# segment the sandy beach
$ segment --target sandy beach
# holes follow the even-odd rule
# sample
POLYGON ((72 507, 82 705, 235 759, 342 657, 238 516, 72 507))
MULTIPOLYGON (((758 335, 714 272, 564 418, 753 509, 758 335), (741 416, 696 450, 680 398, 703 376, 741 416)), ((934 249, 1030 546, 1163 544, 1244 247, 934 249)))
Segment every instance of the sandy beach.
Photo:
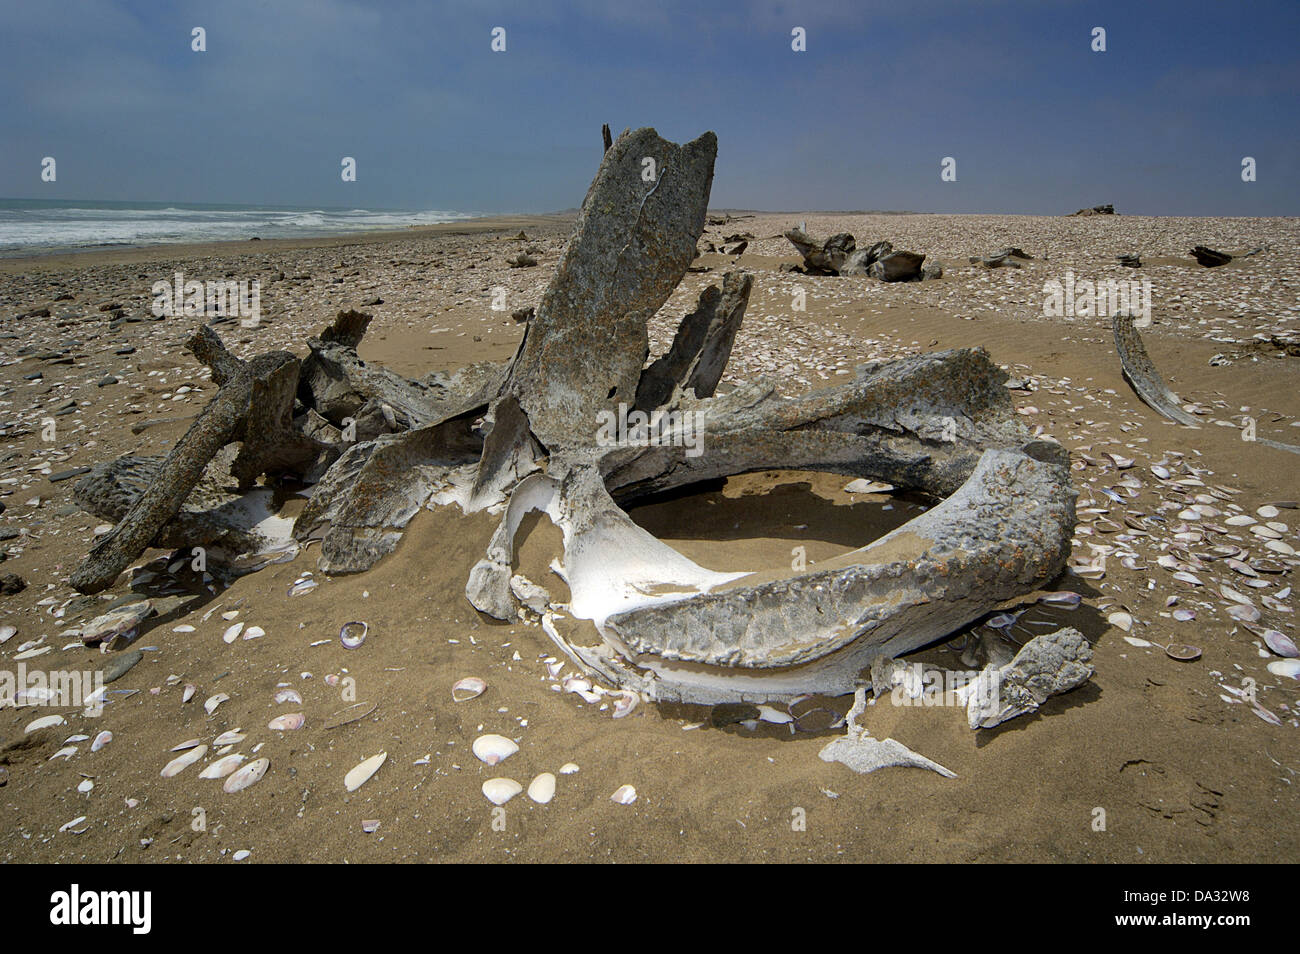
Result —
MULTIPOLYGON (((316 571, 317 547, 220 588, 161 593, 147 581, 134 584, 156 607, 131 644, 143 660, 113 684, 102 716, 31 706, 0 710, 0 859, 21 862, 220 862, 247 850, 250 862, 563 861, 1285 862, 1296 858, 1297 681, 1270 672, 1261 627, 1296 637, 1292 588, 1300 544, 1296 455, 1241 439, 1251 420, 1259 437, 1300 444, 1300 223, 1297 219, 784 214, 713 211, 694 267, 651 323, 651 356, 662 353, 702 289, 737 268, 756 281, 722 389, 765 375, 790 395, 840 379, 860 364, 952 348, 981 347, 1021 385, 1010 392, 1026 424, 1070 449, 1079 510, 1073 558, 1088 561, 1128 517, 1162 516, 1124 542, 1132 567, 1112 557, 1099 579, 1066 574, 1045 589, 1080 592, 1077 610, 1023 599, 1017 643, 1051 626, 1075 626, 1094 646, 1096 674, 1088 684, 994 730, 970 731, 959 708, 874 704, 865 720, 877 738, 891 737, 954 771, 956 778, 900 767, 861 776, 817 756, 839 729, 795 733, 788 724, 718 724, 707 707, 643 703, 624 719, 563 689, 552 643, 536 624, 495 622, 466 602, 465 579, 487 544, 495 520, 449 507, 419 512, 396 551, 365 573, 330 577, 316 571), (1197 430, 1173 424, 1142 403, 1122 375, 1107 316, 1044 316, 1045 284, 1066 279, 1149 281, 1152 324, 1142 334, 1167 383, 1203 422, 1197 430), (787 272, 800 258, 781 232, 803 222, 813 236, 852 231, 861 247, 883 238, 943 264, 943 278, 913 284, 787 272), (247 736, 241 751, 271 759, 266 778, 235 796, 195 772, 160 778, 177 744, 234 729, 247 736), (515 797, 499 820, 479 789, 491 772, 469 750, 483 732, 516 738, 520 750, 501 766, 522 783, 572 762, 549 805, 515 797), (294 731, 267 730, 279 688, 298 691, 306 724, 294 731), (1253 631, 1229 614, 1223 587, 1246 593, 1263 612, 1253 631), (1019 268, 985 268, 968 260, 1012 245, 1031 255, 1019 268), (362 788, 346 791, 344 773, 382 751, 388 760, 362 788), (1195 244, 1252 255, 1204 269, 1187 253, 1195 244), (1172 552, 1195 564, 1198 583, 1179 582, 1157 559, 1172 552), (1242 575, 1213 552, 1234 545, 1266 569, 1242 575), (483 695, 456 703, 450 687, 466 675, 486 681, 483 695), (353 619, 369 626, 363 646, 344 649, 338 628, 353 619), (1244 522, 1200 532, 1232 514, 1282 528, 1263 537, 1244 522), (266 631, 259 639, 222 639, 236 621, 266 631), (1202 654, 1188 663, 1165 654, 1164 645, 1193 644, 1202 654), (31 721, 56 711, 67 723, 25 734, 31 721), (288 589, 308 571, 320 585, 298 596, 288 589), (706 251, 747 235, 742 255, 706 251), (1139 251, 1143 268, 1120 268, 1114 256, 1139 251), (621 785, 636 787, 634 804, 610 801, 621 785), (1217 519, 1186 510, 1211 499, 1217 519), (113 741, 92 752, 89 741, 106 729, 113 741), (210 715, 203 700, 228 695, 210 715)), ((260 281, 261 324, 214 323, 229 350, 242 357, 280 348, 297 354, 343 308, 374 315, 360 357, 409 377, 512 357, 525 327, 510 314, 538 303, 574 225, 571 217, 495 219, 357 236, 115 250, 0 261, 0 527, 8 585, 0 617, 17 632, 0 645, 2 665, 50 669, 97 670, 110 656, 65 634, 133 591, 130 573, 97 597, 79 597, 67 579, 103 524, 73 504, 74 471, 126 454, 164 454, 217 391, 207 372, 182 346, 202 318, 153 316, 151 286, 173 277, 260 281), (528 248, 539 264, 515 269, 506 260, 528 248)), ((781 567, 798 546, 813 564, 860 546, 928 505, 915 497, 846 493, 843 477, 770 470, 630 509, 635 521, 706 568, 781 567)), ((517 564, 542 579, 560 531, 536 519, 526 523, 517 564)), ((965 632, 908 658, 958 668, 965 632)), ((136 564, 157 571, 186 554, 152 550, 136 564)), ((294 517, 304 499, 289 490, 275 497, 280 517, 294 517)))

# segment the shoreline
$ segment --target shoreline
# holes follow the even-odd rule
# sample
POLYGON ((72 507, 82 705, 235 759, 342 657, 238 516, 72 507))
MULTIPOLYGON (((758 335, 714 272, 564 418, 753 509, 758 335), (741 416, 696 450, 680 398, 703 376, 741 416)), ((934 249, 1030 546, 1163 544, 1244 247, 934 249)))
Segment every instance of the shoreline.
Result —
POLYGON ((402 240, 523 230, 551 226, 571 226, 577 212, 530 215, 491 216, 397 229, 385 229, 288 238, 261 238, 199 242, 164 243, 51 250, 0 257, 0 274, 10 274, 31 269, 54 270, 152 261, 162 258, 193 259, 216 255, 241 254, 263 254, 306 249, 336 248, 355 245, 370 245, 402 240))

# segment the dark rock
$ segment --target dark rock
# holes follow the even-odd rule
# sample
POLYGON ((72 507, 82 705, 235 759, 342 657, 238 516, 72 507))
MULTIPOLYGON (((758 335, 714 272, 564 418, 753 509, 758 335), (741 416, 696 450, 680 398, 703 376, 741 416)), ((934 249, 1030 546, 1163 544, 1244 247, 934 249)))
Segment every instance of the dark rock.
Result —
POLYGON ((523 323, 531 320, 535 312, 534 306, 527 307, 518 309, 512 312, 511 316, 514 321, 518 323, 523 323))
POLYGON ((98 387, 104 387, 113 385, 119 383, 119 379, 110 374, 105 376, 97 381, 96 383, 98 387))
POLYGON ((519 268, 537 266, 537 260, 526 253, 520 253, 507 259, 507 264, 513 268, 519 268))
POLYGON ((0 595, 5 596, 14 595, 24 590, 27 586, 26 581, 16 574, 8 573, 0 577, 0 595))
POLYGON ((141 650, 132 650, 112 657, 100 670, 105 684, 112 683, 123 676, 142 660, 143 654, 141 650))
POLYGON ((1227 253, 1214 250, 1202 245, 1198 245, 1189 252, 1194 256, 1199 264, 1204 267, 1217 267, 1226 264, 1232 260, 1233 256, 1227 253))
POLYGON ((1071 215, 1075 216, 1108 215, 1115 215, 1113 205, 1108 204, 1082 209, 1071 215))
POLYGON ((48 479, 51 483, 60 482, 90 472, 91 467, 83 466, 51 474, 48 479))
POLYGON ((384 303, 381 297, 376 296, 372 299, 362 302, 362 307, 380 305, 384 303))
POLYGON ((1142 264, 1139 254, 1133 253, 1125 253, 1117 256, 1117 260, 1120 265, 1124 267, 1135 268, 1140 268, 1142 264))
POLYGON ((744 253, 748 245, 748 241, 741 241, 731 245, 724 245, 722 250, 724 254, 731 255, 739 255, 744 253))

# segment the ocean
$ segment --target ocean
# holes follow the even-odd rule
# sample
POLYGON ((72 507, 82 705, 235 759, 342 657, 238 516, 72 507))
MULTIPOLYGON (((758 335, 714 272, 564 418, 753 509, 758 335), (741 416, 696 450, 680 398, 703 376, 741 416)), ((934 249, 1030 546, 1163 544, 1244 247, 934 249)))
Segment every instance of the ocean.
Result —
POLYGON ((444 223, 474 218, 474 214, 449 211, 412 211, 275 207, 213 204, 203 205, 168 203, 0 199, 0 257, 79 249, 231 240, 306 237, 444 223))

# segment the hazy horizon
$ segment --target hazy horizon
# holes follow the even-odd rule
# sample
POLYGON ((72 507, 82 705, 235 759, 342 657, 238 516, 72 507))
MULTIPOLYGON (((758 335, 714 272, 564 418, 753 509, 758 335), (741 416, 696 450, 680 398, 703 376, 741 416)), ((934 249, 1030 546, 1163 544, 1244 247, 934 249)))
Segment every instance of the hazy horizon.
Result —
POLYGON ((753 2, 722 11, 673 2, 651 6, 586 0, 541 9, 486 2, 470 9, 405 0, 367 5, 345 0, 176 4, 164 10, 133 0, 38 6, 4 0, 0 26, 11 40, 0 70, 10 93, 0 105, 0 193, 12 199, 541 214, 578 206, 600 159, 600 128, 652 127, 680 142, 714 129, 720 140, 711 207, 752 211, 871 210, 935 214, 1061 214, 1106 202, 1127 215, 1300 216, 1298 118, 1300 3, 1263 2, 1216 9, 1213 22, 1180 4, 994 2, 977 6, 940 0, 915 11, 877 4, 753 2), (356 182, 341 181, 342 157, 356 158, 356 182), (940 180, 943 158, 955 158, 956 181, 940 180), (45 156, 56 161, 56 181, 41 180, 45 156), (205 52, 191 50, 193 28, 204 28, 205 52), (1256 181, 1242 181, 1243 158, 1255 160, 1256 181), (1095 27, 1105 29, 1106 52, 1093 51, 1095 27), (806 51, 792 50, 794 28, 805 30, 806 51), (491 50, 496 27, 505 28, 505 51, 491 50))

